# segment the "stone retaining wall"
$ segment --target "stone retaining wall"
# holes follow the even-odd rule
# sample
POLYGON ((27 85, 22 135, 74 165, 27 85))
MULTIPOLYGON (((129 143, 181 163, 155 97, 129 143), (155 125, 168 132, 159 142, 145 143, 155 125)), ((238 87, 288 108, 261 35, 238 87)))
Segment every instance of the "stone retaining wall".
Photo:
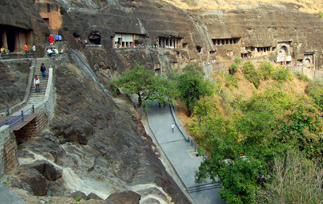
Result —
MULTIPOLYGON (((35 113, 39 115, 25 126, 18 131, 10 131, 10 126, 4 126, 0 127, 0 179, 2 175, 8 173, 15 167, 20 163, 18 163, 17 144, 15 134, 20 136, 18 138, 29 137, 33 137, 43 130, 46 125, 48 121, 52 116, 54 112, 55 99, 56 93, 54 88, 53 77, 53 68, 49 68, 49 77, 44 99, 43 102, 35 106, 35 113)), ((30 86, 28 86, 26 90, 30 90, 30 86)))
POLYGON ((11 130, 10 132, 10 128, 8 125, 0 127, 0 178, 1 178, 3 174, 7 174, 8 173, 15 167, 19 164, 18 158, 17 147, 16 139, 14 134, 11 130))

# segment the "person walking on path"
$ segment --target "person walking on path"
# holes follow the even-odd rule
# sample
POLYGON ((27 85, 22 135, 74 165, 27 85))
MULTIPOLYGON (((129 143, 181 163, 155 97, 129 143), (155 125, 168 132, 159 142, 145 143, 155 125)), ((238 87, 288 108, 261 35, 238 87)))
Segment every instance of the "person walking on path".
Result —
POLYGON ((28 57, 28 47, 27 42, 24 47, 25 52, 26 56, 27 59, 28 57))
POLYGON ((58 35, 58 41, 62 42, 60 41, 62 41, 62 36, 60 35, 58 35))
POLYGON ((174 133, 174 130, 175 126, 173 122, 171 126, 172 130, 172 133, 174 133))
POLYGON ((34 82, 35 92, 37 92, 35 93, 40 92, 40 81, 37 75, 35 75, 34 82))
POLYGON ((42 63, 40 68, 41 74, 42 72, 42 77, 45 78, 46 78, 46 68, 44 64, 45 63, 42 63))

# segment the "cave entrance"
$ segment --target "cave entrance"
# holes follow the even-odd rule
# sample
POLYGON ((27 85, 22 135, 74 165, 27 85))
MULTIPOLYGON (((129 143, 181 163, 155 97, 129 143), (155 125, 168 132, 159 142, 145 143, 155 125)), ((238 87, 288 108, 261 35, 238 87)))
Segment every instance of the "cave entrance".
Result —
POLYGON ((200 52, 201 54, 202 47, 198 46, 196 46, 196 48, 199 54, 200 52))
POLYGON ((286 64, 286 60, 287 48, 286 46, 282 46, 279 50, 278 57, 280 64, 286 64))
POLYGON ((101 45, 101 36, 98 32, 94 32, 90 34, 89 39, 90 43, 96 45, 101 45))
POLYGON ((14 52, 15 50, 16 43, 15 40, 15 32, 10 30, 11 31, 8 31, 6 35, 7 35, 7 44, 9 52, 14 52))
POLYGON ((306 58, 304 62, 306 64, 312 63, 310 62, 312 61, 308 58, 306 58))

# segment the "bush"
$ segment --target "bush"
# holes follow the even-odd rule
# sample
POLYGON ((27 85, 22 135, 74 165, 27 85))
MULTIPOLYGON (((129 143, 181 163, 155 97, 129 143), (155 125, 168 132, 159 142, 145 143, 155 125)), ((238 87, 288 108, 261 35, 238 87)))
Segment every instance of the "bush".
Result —
POLYGON ((323 12, 321 11, 318 12, 318 17, 323 18, 323 12))
POLYGON ((234 57, 234 61, 236 64, 240 64, 242 60, 240 57, 236 57, 235 59, 234 57))
POLYGON ((249 82, 253 83, 256 88, 258 89, 258 88, 260 84, 260 79, 259 74, 257 70, 255 70, 255 66, 253 65, 251 61, 247 61, 249 62, 244 63, 243 67, 243 71, 246 78, 249 82))
POLYGON ((322 79, 318 79, 318 80, 311 81, 307 87, 306 86, 305 92, 313 99, 315 103, 322 112, 323 108, 323 81, 322 79))
POLYGON ((311 80, 307 77, 308 76, 304 74, 299 72, 296 72, 295 74, 298 79, 306 82, 309 82, 311 80))
POLYGON ((231 75, 227 75, 225 79, 226 79, 226 87, 227 87, 231 90, 234 88, 239 88, 238 84, 239 78, 236 77, 231 75))
POLYGON ((261 78, 266 80, 272 77, 274 70, 273 66, 270 62, 264 61, 262 61, 259 66, 259 70, 261 78))
POLYGON ((292 80, 293 79, 291 74, 289 70, 284 66, 279 66, 277 70, 273 73, 273 78, 279 82, 280 83, 282 83, 288 80, 292 80))
POLYGON ((232 75, 233 75, 237 72, 239 67, 236 63, 232 63, 229 69, 229 73, 232 75))
POLYGON ((282 156, 277 157, 274 161, 273 170, 273 175, 270 183, 265 184, 263 189, 258 193, 258 199, 259 203, 320 203, 323 199, 322 185, 323 179, 323 171, 318 164, 308 159, 303 155, 298 152, 292 151, 294 150, 290 150, 282 156))

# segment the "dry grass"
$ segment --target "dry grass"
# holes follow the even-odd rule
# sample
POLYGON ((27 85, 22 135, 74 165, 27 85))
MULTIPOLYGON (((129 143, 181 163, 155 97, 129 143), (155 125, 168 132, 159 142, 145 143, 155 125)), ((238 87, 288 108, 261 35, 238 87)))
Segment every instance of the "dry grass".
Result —
POLYGON ((227 0, 198 0, 194 2, 199 2, 194 6, 190 7, 186 2, 188 0, 162 0, 182 9, 189 10, 199 9, 212 10, 231 10, 241 8, 253 8, 259 6, 259 3, 272 5, 278 7, 285 7, 280 3, 292 3, 296 5, 294 9, 298 9, 303 12, 312 13, 317 13, 323 10, 322 5, 323 7, 323 0, 286 0, 282 1, 274 0, 231 0, 233 1, 227 0))
MULTIPOLYGON (((281 84, 273 79, 267 80, 262 80, 258 89, 255 89, 253 84, 246 80, 242 71, 239 69, 235 76, 241 80, 238 83, 239 88, 236 88, 231 91, 228 87, 223 86, 222 90, 223 89, 232 96, 234 100, 242 96, 245 101, 250 98, 256 93, 262 93, 269 89, 274 88, 278 88, 286 93, 287 93, 296 98, 300 96, 306 96, 305 89, 308 83, 298 79, 294 76, 292 81, 288 81, 281 84)), ((187 133, 194 137, 192 133, 188 130, 188 126, 193 123, 192 118, 187 117, 187 110, 184 104, 180 103, 177 103, 178 111, 177 116, 179 116, 184 127, 187 133)), ((227 112, 219 100, 215 100, 218 101, 218 108, 219 114, 221 114, 224 118, 228 118, 227 112)), ((225 78, 220 75, 215 75, 213 80, 219 80, 219 82, 222 86, 225 82, 225 78)), ((256 63, 255 66, 257 69, 260 63, 256 63)), ((273 64, 276 69, 277 65, 273 64)), ((213 96, 216 97, 218 96, 213 96)))

